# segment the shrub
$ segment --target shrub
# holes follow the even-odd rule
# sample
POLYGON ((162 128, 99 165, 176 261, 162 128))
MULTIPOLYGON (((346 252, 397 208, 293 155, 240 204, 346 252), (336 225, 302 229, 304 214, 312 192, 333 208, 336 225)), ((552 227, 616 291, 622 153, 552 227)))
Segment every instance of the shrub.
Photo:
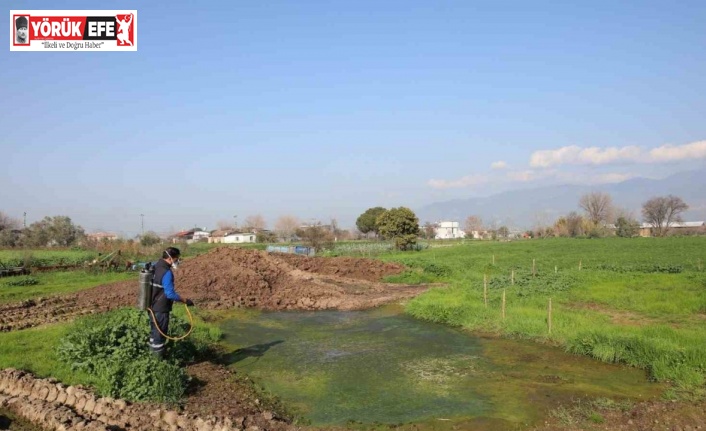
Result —
POLYGON ((18 277, 4 283, 5 286, 30 286, 40 284, 39 280, 33 277, 29 276, 23 277, 18 277))
MULTIPOLYGON (((186 387, 188 377, 182 367, 187 362, 192 360, 206 349, 209 336, 208 329, 196 330, 191 337, 175 343, 169 342, 166 355, 167 359, 163 361, 154 357, 148 348, 149 328, 148 315, 135 309, 125 308, 104 315, 86 318, 77 322, 73 330, 59 342, 58 357, 70 364, 72 369, 86 372, 95 376, 97 389, 102 395, 122 398, 133 401, 151 401, 175 403, 181 398, 186 387)), ((184 333, 189 324, 172 314, 170 322, 170 335, 184 333)))

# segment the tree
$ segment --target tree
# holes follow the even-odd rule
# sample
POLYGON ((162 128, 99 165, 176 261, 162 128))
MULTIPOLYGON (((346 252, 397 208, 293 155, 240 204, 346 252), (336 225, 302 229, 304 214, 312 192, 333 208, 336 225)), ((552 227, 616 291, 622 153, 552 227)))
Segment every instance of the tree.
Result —
POLYGON ((233 222, 228 221, 224 220, 221 220, 217 222, 217 226, 218 230, 225 231, 231 231, 235 230, 235 226, 234 226, 233 222))
POLYGON ((479 216, 473 215, 469 215, 466 219, 464 223, 464 230, 467 237, 473 238, 474 236, 473 232, 479 232, 483 231, 483 224, 482 220, 479 216))
POLYGON ((617 219, 616 226, 616 235, 620 237, 633 237, 638 235, 640 226, 638 221, 627 217, 622 216, 617 219))
POLYGON ((292 236, 300 225, 300 221, 294 216, 289 215, 285 215, 278 218, 275 224, 275 230, 280 237, 288 241, 290 240, 292 236))
POLYGON ((67 247, 75 244, 85 236, 84 231, 82 227, 74 224, 68 216, 56 216, 52 217, 46 217, 40 221, 33 223, 25 230, 23 239, 24 245, 42 247, 52 245, 67 247))
POLYGON ((318 251, 324 248, 329 243, 333 242, 333 235, 330 230, 319 223, 309 226, 301 227, 296 230, 296 235, 304 240, 306 244, 314 248, 318 251))
POLYGON ((602 223, 607 223, 611 216, 613 209, 612 199, 609 194, 600 192, 592 192, 583 195, 580 199, 579 204, 586 214, 586 216, 596 227, 602 223))
POLYGON ((658 236, 665 236, 670 226, 675 222, 681 222, 681 214, 688 209, 688 205, 679 197, 669 195, 665 197, 656 197, 652 198, 643 204, 642 209, 643 220, 651 225, 658 236))
POLYGON ((8 247, 12 247, 18 244, 19 240, 19 235, 15 231, 19 229, 20 224, 19 221, 8 216, 4 213, 0 211, 0 246, 8 247))
POLYGON ((256 241, 259 243, 273 243, 277 242, 277 237, 276 233, 269 231, 259 231, 256 235, 256 241))
POLYGON ((568 214, 557 219, 553 228, 554 236, 563 237, 573 237, 582 236, 587 232, 586 227, 587 222, 582 216, 573 211, 568 214))
POLYGON ((259 231, 265 229, 266 223, 264 218, 260 213, 255 215, 250 215, 246 217, 244 221, 243 228, 249 231, 259 231))
POLYGON ((428 239, 432 239, 435 237, 436 227, 435 225, 427 221, 423 226, 423 230, 424 238, 428 240, 428 239))
POLYGON ((386 211, 386 209, 382 207, 374 207, 368 209, 356 219, 356 226, 362 233, 367 234, 373 231, 376 235, 380 233, 378 225, 376 224, 378 217, 386 211))
POLYGON ((416 215, 409 208, 403 207, 389 209, 378 216, 376 223, 380 234, 386 239, 393 239, 397 248, 401 250, 406 249, 415 244, 419 233, 419 221, 416 215))
POLYGON ((509 236, 509 228, 505 226, 501 226, 497 231, 498 236, 503 239, 507 239, 509 236))
POLYGON ((8 230, 12 230, 19 229, 20 224, 18 220, 12 218, 4 213, 5 212, 0 211, 0 231, 8 230))
POLYGON ((140 243, 142 246, 147 247, 161 243, 161 239, 155 232, 151 231, 147 231, 144 235, 141 235, 140 239, 140 243))

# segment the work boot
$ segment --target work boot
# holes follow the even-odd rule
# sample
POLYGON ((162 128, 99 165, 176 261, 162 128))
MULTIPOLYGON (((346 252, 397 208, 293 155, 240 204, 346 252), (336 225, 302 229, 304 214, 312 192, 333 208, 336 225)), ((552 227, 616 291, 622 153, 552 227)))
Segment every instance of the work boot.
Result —
POLYGON ((154 356, 158 359, 163 360, 165 355, 165 349, 161 348, 163 349, 153 350, 151 351, 154 356))

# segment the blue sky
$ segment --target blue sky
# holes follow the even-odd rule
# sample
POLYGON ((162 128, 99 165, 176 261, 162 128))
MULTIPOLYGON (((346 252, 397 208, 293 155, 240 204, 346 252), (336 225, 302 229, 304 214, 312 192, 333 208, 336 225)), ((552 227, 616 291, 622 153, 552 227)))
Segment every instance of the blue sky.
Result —
MULTIPOLYGON (((274 2, 101 2, 102 9, 137 9, 139 47, 135 53, 57 53, 0 51, 0 211, 19 219, 26 210, 29 224, 47 215, 67 215, 88 230, 110 230, 130 236, 140 233, 140 214, 145 214, 145 228, 159 232, 196 226, 214 228, 219 221, 261 213, 272 227, 281 214, 326 221, 334 217, 346 228, 369 206, 421 206, 436 201, 487 195, 506 190, 552 184, 613 182, 636 176, 658 177, 703 166, 706 159, 706 1, 599 1, 573 2, 537 1, 406 1, 274 2)), ((9 9, 95 9, 95 2, 27 0, 9 9)), ((2 43, 9 47, 7 26, 2 28, 2 43)))

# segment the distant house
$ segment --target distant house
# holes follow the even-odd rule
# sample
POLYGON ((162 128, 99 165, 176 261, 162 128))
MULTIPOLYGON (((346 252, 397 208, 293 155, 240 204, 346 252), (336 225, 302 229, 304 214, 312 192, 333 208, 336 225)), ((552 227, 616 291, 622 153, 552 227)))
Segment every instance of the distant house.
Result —
POLYGON ((194 228, 187 230, 181 231, 171 236, 172 243, 177 243, 182 242, 191 243, 196 242, 203 239, 207 239, 210 235, 210 233, 200 228, 194 228))
POLYGON ((87 234, 86 236, 88 239, 96 241, 107 240, 113 241, 118 239, 118 235, 113 233, 103 232, 97 232, 95 233, 87 234))
POLYGON ((210 232, 201 230, 202 231, 198 231, 194 232, 193 237, 193 241, 203 241, 208 240, 210 236, 210 232))
POLYGON ((460 229, 460 223, 453 221, 441 221, 436 224, 435 231, 435 239, 444 239, 465 238, 466 233, 460 229))
MULTIPOLYGON (((706 233, 706 222, 702 221, 695 221, 691 222, 678 222, 672 223, 669 227, 669 232, 679 234, 691 234, 706 233)), ((653 232, 654 228, 652 224, 646 223, 642 223, 640 226, 639 235, 642 237, 648 237, 653 236, 653 232)))
POLYGON ((249 232, 247 233, 229 233, 223 237, 223 243, 231 244, 236 243, 256 243, 256 234, 253 232, 249 232))
POLYGON ((210 235, 208 239, 208 243, 223 243, 224 241, 224 237, 232 232, 225 230, 215 230, 211 232, 210 231, 210 235))

